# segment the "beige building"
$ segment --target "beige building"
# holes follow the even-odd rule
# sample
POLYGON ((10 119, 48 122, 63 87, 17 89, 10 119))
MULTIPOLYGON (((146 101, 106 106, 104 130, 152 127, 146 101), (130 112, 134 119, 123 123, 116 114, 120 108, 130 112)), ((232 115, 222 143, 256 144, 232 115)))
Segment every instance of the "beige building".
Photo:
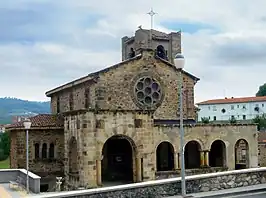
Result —
MULTIPOLYGON (((199 79, 186 71, 182 71, 182 79, 178 78, 181 71, 173 65, 173 55, 181 51, 181 32, 167 34, 153 30, 152 43, 149 39, 149 31, 138 29, 134 37, 122 39, 122 53, 123 61, 105 69, 91 74, 56 88, 47 92, 46 95, 51 98, 51 107, 52 115, 39 115, 31 118, 34 124, 30 132, 30 169, 34 172, 49 172, 48 176, 53 177, 59 174, 64 176, 66 187, 72 189, 79 187, 89 188, 103 185, 107 185, 111 182, 119 183, 144 181, 151 180, 179 175, 180 170, 179 107, 178 85, 181 79, 183 83, 183 103, 185 129, 185 162, 188 174, 192 174, 258 166, 258 149, 256 125, 249 124, 236 125, 199 125, 195 123, 194 88, 199 79)), ((11 163, 13 168, 25 166, 25 139, 22 130, 22 123, 18 123, 9 127, 11 131, 11 163)))

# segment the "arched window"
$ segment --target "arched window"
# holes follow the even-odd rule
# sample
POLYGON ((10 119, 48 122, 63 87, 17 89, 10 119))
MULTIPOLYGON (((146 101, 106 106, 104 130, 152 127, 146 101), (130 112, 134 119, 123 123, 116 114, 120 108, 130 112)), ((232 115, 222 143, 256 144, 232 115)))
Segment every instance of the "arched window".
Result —
POLYGON ((42 158, 47 158, 47 145, 45 142, 42 147, 42 158))
POLYGON ((53 159, 55 157, 55 153, 54 155, 55 151, 55 147, 53 143, 51 143, 49 149, 49 158, 53 159))
POLYGON ((39 157, 39 147, 40 147, 39 143, 35 143, 34 147, 35 149, 34 153, 35 151, 35 159, 38 159, 39 157))

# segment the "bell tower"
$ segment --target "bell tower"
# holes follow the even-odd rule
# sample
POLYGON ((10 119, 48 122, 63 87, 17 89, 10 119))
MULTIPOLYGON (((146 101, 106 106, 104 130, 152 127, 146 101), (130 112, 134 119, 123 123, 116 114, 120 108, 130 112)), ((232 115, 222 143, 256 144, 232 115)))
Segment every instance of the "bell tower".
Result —
POLYGON ((135 31, 135 35, 131 37, 126 36, 122 37, 122 61, 132 58, 137 55, 141 53, 141 49, 152 49, 156 52, 158 56, 174 64, 174 58, 177 53, 181 53, 181 31, 176 32, 172 32, 168 34, 163 32, 158 31, 153 29, 153 18, 156 13, 151 9, 152 10, 148 13, 151 17, 151 26, 150 30, 146 29, 142 29, 141 25, 138 27, 139 29, 135 31))

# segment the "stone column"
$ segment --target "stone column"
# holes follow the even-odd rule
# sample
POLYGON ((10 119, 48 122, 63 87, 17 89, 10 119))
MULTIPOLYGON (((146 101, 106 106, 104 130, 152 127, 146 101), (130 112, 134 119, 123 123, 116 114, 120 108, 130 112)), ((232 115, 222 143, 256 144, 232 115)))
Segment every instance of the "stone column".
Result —
POLYGON ((203 167, 205 166, 205 153, 204 155, 205 152, 204 151, 200 151, 200 166, 203 167))
POLYGON ((100 186, 102 185, 102 180, 101 165, 101 160, 96 160, 96 169, 97 181, 97 185, 100 186))
POLYGON ((204 163, 205 166, 209 166, 209 151, 205 151, 205 153, 204 160, 205 158, 204 163))
POLYGON ((178 153, 175 153, 174 156, 174 170, 180 169, 179 168, 179 157, 178 153))
POLYGON ((178 162, 178 169, 181 169, 181 161, 180 157, 181 159, 180 153, 177 154, 178 162))
POLYGON ((142 181, 142 177, 140 176, 142 176, 141 167, 141 157, 137 156, 136 159, 136 172, 137 176, 136 180, 137 182, 141 182, 142 181))

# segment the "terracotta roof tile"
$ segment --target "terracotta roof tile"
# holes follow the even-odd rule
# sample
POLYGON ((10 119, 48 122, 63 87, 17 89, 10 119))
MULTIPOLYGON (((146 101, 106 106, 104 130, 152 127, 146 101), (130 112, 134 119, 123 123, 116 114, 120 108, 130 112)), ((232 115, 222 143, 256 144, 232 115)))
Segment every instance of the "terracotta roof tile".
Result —
MULTIPOLYGON (((48 127, 63 127, 64 122, 63 117, 58 115, 44 114, 40 114, 29 118, 32 123, 31 126, 31 128, 48 127)), ((24 127, 23 122, 24 121, 19 121, 21 122, 17 122, 8 126, 7 129, 22 128, 24 127)))
POLYGON ((231 98, 217 99, 209 100, 198 103, 197 103, 198 105, 211 104, 223 104, 234 103, 238 103, 255 102, 261 102, 265 101, 266 103, 266 96, 261 96, 263 97, 249 97, 235 98, 231 98))

